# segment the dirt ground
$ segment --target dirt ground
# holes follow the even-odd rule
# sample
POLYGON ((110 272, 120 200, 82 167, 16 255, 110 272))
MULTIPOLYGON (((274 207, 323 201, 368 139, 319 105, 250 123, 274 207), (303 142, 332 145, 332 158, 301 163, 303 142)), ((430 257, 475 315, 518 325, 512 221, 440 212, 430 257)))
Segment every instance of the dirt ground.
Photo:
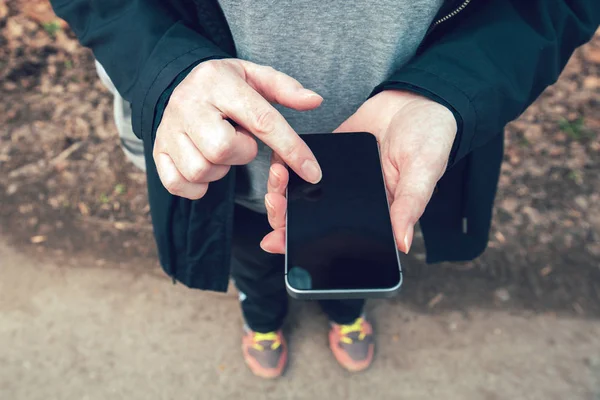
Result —
MULTIPOLYGON (((56 259, 91 253, 97 255, 97 263, 136 258, 154 266, 156 255, 149 218, 144 175, 125 160, 120 148, 112 118, 112 100, 97 78, 91 53, 80 47, 66 26, 54 16, 46 0, 0 2, 0 91, 0 223, 9 230, 11 243, 29 253, 56 259)), ((409 267, 405 300, 421 310, 428 310, 431 300, 440 298, 434 310, 449 309, 476 304, 483 307, 511 307, 539 311, 555 311, 593 317, 600 316, 600 143, 600 32, 593 41, 577 51, 557 84, 553 86, 506 131, 506 151, 489 250, 476 261, 464 264, 425 266, 422 243, 415 243, 413 254, 403 262, 409 267)))
POLYGON ((274 382, 266 382, 252 376, 241 360, 241 319, 236 297, 189 291, 181 286, 172 286, 162 277, 150 275, 145 267, 129 267, 125 270, 94 266, 93 259, 80 259, 80 269, 34 260, 4 245, 0 237, 0 398, 9 400, 196 399, 283 399, 306 400, 311 399, 446 400, 600 400, 600 322, 595 320, 508 310, 486 311, 478 307, 434 314, 416 312, 403 302, 383 301, 369 303, 368 314, 376 321, 378 353, 372 368, 364 374, 350 375, 338 366, 327 348, 327 321, 314 305, 294 303, 286 328, 290 344, 290 365, 284 377, 274 382))
MULTIPOLYGON (((234 357, 238 337, 228 337, 215 325, 224 324, 223 332, 235 331, 239 323, 233 298, 194 293, 169 285, 158 268, 149 217, 144 174, 127 162, 121 152, 112 118, 112 99, 97 78, 91 53, 79 46, 66 25, 56 19, 44 0, 0 0, 0 243, 0 311, 0 398, 33 399, 52 392, 34 390, 60 371, 74 373, 65 365, 53 372, 51 356, 70 348, 65 357, 74 369, 79 363, 95 371, 68 341, 83 332, 109 338, 111 324, 136 332, 114 353, 91 337, 86 339, 90 358, 95 345, 112 354, 108 361, 130 368, 160 361, 159 355, 129 361, 127 345, 144 336, 144 350, 187 355, 173 341, 189 343, 196 355, 177 364, 173 358, 168 370, 155 366, 157 376, 124 374, 112 387, 120 389, 130 377, 135 384, 169 381, 184 388, 201 388, 199 381, 221 386, 241 371, 234 357), (154 307, 170 316, 169 307, 183 305, 188 295, 199 308, 207 301, 214 312, 186 309, 175 316, 158 317, 143 303, 144 296, 156 296, 154 307), (24 301, 37 302, 31 314, 23 315, 9 307, 16 292, 9 288, 26 278, 24 301), (133 301, 147 320, 126 317, 115 303, 133 301), (199 327, 227 341, 228 350, 211 338, 204 344, 191 334, 199 327), (146 294, 138 285, 132 299, 127 301, 127 279, 153 288, 146 294), (71 319, 86 321, 82 332, 65 332, 71 319), (115 299, 93 305, 85 290, 115 299), (47 369, 38 381, 22 371, 33 367, 47 369), (196 382, 183 372, 187 368, 208 373, 196 382), (229 360, 223 371, 216 367, 220 351, 229 360), (200 319, 220 311, 233 318, 200 319), (3 386, 11 388, 18 396, 2 397, 3 386), (193 323, 195 328, 180 322, 166 326, 177 317, 193 323), (55 342, 39 337, 46 330, 53 333, 55 342), (36 284, 45 288, 40 298, 32 291, 36 284), (163 331, 150 336, 156 322, 163 331), (17 278, 16 267, 27 272, 17 278), (54 326, 45 312, 58 320, 54 326), (9 345, 17 342, 20 354, 9 345), (70 312, 68 304, 81 304, 70 312), (89 305, 95 314, 84 314, 89 305), (2 366, 11 365, 8 376, 2 366), (202 365, 203 356, 211 361, 202 365)), ((391 344, 400 336, 397 352, 384 355, 375 371, 348 387, 367 394, 368 385, 382 383, 375 373, 398 368, 404 385, 422 385, 411 398, 439 397, 438 385, 466 399, 593 398, 592 378, 584 382, 584 376, 600 376, 592 355, 600 348, 596 339, 600 305, 600 30, 592 42, 577 51, 559 80, 507 130, 505 156, 489 248, 477 261, 459 264, 425 265, 423 243, 418 237, 411 254, 402 261, 408 269, 402 294, 397 299, 372 305, 379 320, 392 315, 380 339, 391 344), (458 381, 462 367, 470 370, 469 381, 458 381), (506 391, 485 390, 502 385, 506 391), (504 333, 487 339, 497 329, 504 333), (508 367, 513 375, 501 375, 508 367)), ((348 380, 330 364, 313 369, 292 366, 291 375, 348 380)), ((305 398, 293 391, 304 387, 295 381, 276 386, 249 384, 248 390, 272 389, 283 398, 305 398)), ((306 364, 309 354, 299 346, 310 339, 297 335, 299 355, 306 364)), ((87 398, 100 398, 99 393, 114 393, 98 384, 87 398)), ((85 398, 86 392, 74 392, 78 396, 46 396, 52 398, 85 398)), ((298 307, 300 316, 315 312, 310 306, 298 307)), ((106 372, 103 379, 115 379, 118 370, 106 372)), ((313 321, 299 330, 318 329, 313 321)), ((153 398, 172 398, 163 393, 153 398)), ((341 392, 351 399, 353 391, 341 392)), ((238 393, 235 388, 220 393, 238 393)))

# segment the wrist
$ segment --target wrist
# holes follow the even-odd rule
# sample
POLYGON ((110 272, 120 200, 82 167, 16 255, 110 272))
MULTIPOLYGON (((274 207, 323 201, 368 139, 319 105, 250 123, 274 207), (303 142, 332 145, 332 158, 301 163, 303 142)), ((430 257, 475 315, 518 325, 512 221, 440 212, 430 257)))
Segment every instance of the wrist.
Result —
POLYGON ((434 119, 445 126, 455 135, 457 131, 457 122, 454 112, 443 104, 432 99, 417 93, 404 90, 390 89, 382 91, 373 97, 377 104, 377 107, 386 114, 390 115, 390 119, 399 112, 409 112, 419 110, 426 108, 429 115, 434 119))

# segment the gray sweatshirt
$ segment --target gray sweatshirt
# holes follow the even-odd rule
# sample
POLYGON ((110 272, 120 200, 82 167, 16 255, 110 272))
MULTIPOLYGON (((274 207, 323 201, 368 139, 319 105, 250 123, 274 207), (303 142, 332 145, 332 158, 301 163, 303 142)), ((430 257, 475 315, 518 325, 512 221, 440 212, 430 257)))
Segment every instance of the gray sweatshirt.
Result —
MULTIPOLYGON (((315 91, 324 98, 322 105, 315 110, 300 112, 275 105, 291 126, 299 133, 318 133, 331 132, 358 109, 375 87, 412 57, 444 0, 219 0, 232 33, 236 47, 238 58, 273 67, 295 78, 307 88, 315 91)), ((254 161, 239 170, 235 202, 255 211, 266 213, 264 204, 270 160, 270 150, 259 141, 259 153, 254 161)))

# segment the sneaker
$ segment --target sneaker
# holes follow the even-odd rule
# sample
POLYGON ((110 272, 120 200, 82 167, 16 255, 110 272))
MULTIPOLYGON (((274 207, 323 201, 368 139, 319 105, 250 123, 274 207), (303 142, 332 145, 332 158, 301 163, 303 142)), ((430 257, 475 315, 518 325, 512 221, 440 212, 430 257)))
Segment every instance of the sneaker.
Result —
POLYGON ((360 317, 351 324, 347 325, 341 325, 333 323, 329 335, 329 344, 334 356, 340 365, 347 370, 353 372, 357 372, 365 370, 371 365, 374 355, 374 349, 373 330, 372 326, 364 317, 360 317))
POLYGON ((254 375, 262 378, 271 379, 279 377, 282 375, 287 363, 288 353, 287 346, 281 330, 275 332, 263 333, 254 332, 246 329, 246 333, 243 338, 242 348, 245 362, 248 366, 254 375))

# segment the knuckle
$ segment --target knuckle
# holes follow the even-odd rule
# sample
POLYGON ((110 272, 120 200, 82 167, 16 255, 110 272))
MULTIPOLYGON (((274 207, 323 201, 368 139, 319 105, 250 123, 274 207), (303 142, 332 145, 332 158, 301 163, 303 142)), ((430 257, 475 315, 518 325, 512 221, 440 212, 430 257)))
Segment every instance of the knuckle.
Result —
POLYGON ((241 77, 246 78, 246 68, 253 63, 243 60, 237 59, 221 59, 219 60, 212 60, 216 63, 220 63, 219 64, 218 72, 225 71, 231 72, 241 77))
POLYGON ((208 184, 204 184, 204 185, 199 186, 198 191, 191 196, 190 195, 190 199, 196 200, 201 198, 205 196, 208 190, 208 184))
POLYGON ((191 102, 199 102, 206 101, 209 95, 209 92, 223 67, 219 60, 209 60, 201 63, 194 68, 190 73, 174 90, 169 99, 167 106, 167 111, 172 104, 176 108, 181 108, 182 106, 191 102))
POLYGON ((213 143, 204 150, 205 154, 204 154, 208 159, 210 161, 215 164, 220 164, 226 160, 232 153, 232 149, 229 142, 225 140, 220 140, 213 143))
POLYGON ((293 142, 280 147, 282 148, 279 151, 279 156, 283 158, 285 160, 289 160, 299 149, 299 145, 297 142, 293 142))
POLYGON ((217 174, 214 175, 216 175, 216 179, 215 180, 221 179, 226 176, 228 172, 229 172, 231 167, 228 165, 222 165, 217 167, 220 168, 217 174))
POLYGON ((200 164, 190 169, 189 176, 186 178, 191 182, 196 183, 200 183, 204 181, 204 179, 208 172, 209 168, 207 165, 200 165, 200 164))
POLYGON ((200 198, 204 197, 204 194, 205 196, 208 190, 209 185, 207 184, 205 185, 203 185, 203 187, 200 192, 199 197, 200 198))
POLYGON ((248 151, 247 156, 247 163, 251 162, 253 160, 257 157, 258 153, 258 145, 256 141, 252 139, 249 143, 247 147, 248 151))
POLYGON ((166 152, 168 148, 169 140, 173 133, 179 131, 179 126, 177 126, 171 118, 167 116, 165 111, 165 114, 162 119, 156 131, 155 139, 153 148, 155 157, 158 152, 166 152))
POLYGON ((165 113, 174 109, 178 109, 182 108, 186 100, 186 99, 190 97, 186 94, 187 90, 186 90, 184 85, 180 83, 174 90, 169 98, 165 111, 165 113))
POLYGON ((276 111, 266 108, 257 110, 253 114, 253 125, 256 133, 264 136, 271 135, 275 129, 276 111))
POLYGON ((163 178, 163 184, 169 193, 176 195, 180 194, 181 188, 181 183, 179 179, 171 177, 165 177, 167 178, 163 178))
POLYGON ((155 142, 153 148, 153 152, 152 154, 154 159, 156 163, 159 156, 157 155, 165 150, 164 142, 162 138, 162 134, 160 130, 160 125, 158 130, 157 130, 155 142))
POLYGON ((216 75, 219 71, 220 61, 218 60, 209 60, 203 62, 199 64, 194 69, 194 75, 197 76, 211 77, 216 75))
POLYGON ((232 169, 232 167, 230 166, 226 166, 223 172, 222 177, 225 177, 232 169))
POLYGON ((165 126, 169 123, 165 120, 164 116, 156 131, 155 143, 154 148, 155 149, 161 145, 162 137, 164 134, 165 130, 169 129, 165 126))

